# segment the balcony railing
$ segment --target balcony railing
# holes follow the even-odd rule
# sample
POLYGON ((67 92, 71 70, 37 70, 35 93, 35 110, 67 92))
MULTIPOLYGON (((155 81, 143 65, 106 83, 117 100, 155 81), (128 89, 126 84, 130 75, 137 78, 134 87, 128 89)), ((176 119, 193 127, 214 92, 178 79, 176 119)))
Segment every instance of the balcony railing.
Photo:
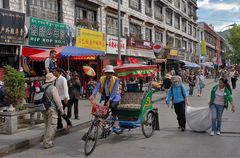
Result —
POLYGON ((77 19, 76 22, 76 26, 81 28, 85 28, 93 30, 98 30, 99 27, 97 22, 93 21, 95 22, 91 21, 87 20, 89 19, 77 19))

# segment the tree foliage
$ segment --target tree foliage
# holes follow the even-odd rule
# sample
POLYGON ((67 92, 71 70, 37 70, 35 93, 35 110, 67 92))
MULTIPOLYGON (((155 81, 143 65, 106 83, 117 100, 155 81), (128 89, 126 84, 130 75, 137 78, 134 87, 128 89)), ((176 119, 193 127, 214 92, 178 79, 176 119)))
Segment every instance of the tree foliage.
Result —
POLYGON ((240 63, 240 25, 237 25, 230 29, 230 36, 228 37, 229 43, 232 46, 233 50, 233 51, 228 54, 229 59, 234 63, 236 63, 234 64, 240 63))
POLYGON ((18 71, 12 67, 8 65, 4 67, 5 74, 4 77, 4 82, 5 98, 5 103, 8 105, 13 104, 13 106, 16 106, 21 103, 23 98, 24 98, 25 94, 25 80, 24 75, 23 73, 18 71))

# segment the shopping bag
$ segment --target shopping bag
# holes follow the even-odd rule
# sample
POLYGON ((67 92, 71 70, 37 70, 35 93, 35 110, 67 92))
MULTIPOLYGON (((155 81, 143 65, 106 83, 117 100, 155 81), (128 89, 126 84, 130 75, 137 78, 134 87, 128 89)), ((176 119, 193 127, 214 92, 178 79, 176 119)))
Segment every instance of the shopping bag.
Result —
POLYGON ((206 131, 211 127, 212 121, 211 123, 212 119, 211 108, 210 110, 209 106, 203 107, 193 107, 187 106, 186 109, 186 118, 188 125, 193 131, 202 132, 206 131))

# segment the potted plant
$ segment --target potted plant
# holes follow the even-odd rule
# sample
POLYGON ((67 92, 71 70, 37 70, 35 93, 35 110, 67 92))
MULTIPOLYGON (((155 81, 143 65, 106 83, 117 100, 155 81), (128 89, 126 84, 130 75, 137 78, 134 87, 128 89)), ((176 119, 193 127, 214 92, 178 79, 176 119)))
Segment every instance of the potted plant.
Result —
POLYGON ((4 67, 5 74, 4 77, 4 84, 5 96, 4 98, 5 104, 11 107, 12 106, 16 108, 18 109, 16 110, 22 110, 24 109, 22 103, 23 100, 25 96, 25 82, 24 73, 18 71, 12 67, 8 65, 4 67))

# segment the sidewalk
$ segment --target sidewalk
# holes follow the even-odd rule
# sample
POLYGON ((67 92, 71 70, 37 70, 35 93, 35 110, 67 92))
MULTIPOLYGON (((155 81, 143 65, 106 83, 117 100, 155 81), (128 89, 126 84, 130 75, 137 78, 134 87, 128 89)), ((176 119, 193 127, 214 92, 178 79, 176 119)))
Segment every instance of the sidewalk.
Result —
MULTIPOLYGON (((41 124, 32 129, 17 133, 12 135, 8 135, 0 134, 0 156, 7 153, 15 150, 18 149, 31 146, 33 144, 39 143, 41 139, 44 129, 44 124, 41 124)), ((79 116, 80 120, 71 119, 73 126, 70 132, 72 132, 86 128, 89 124, 91 120, 92 117, 90 113, 91 113, 91 105, 89 101, 87 100, 80 100, 79 103, 79 116)), ((159 101, 164 99, 165 93, 161 91, 161 92, 156 93, 153 97, 154 102, 155 101, 159 101)), ((215 80, 211 79, 206 79, 206 85, 211 84, 215 80)), ((64 131, 57 133, 58 137, 60 135, 66 134, 64 131)), ((63 123, 65 123, 64 120, 63 123)))

